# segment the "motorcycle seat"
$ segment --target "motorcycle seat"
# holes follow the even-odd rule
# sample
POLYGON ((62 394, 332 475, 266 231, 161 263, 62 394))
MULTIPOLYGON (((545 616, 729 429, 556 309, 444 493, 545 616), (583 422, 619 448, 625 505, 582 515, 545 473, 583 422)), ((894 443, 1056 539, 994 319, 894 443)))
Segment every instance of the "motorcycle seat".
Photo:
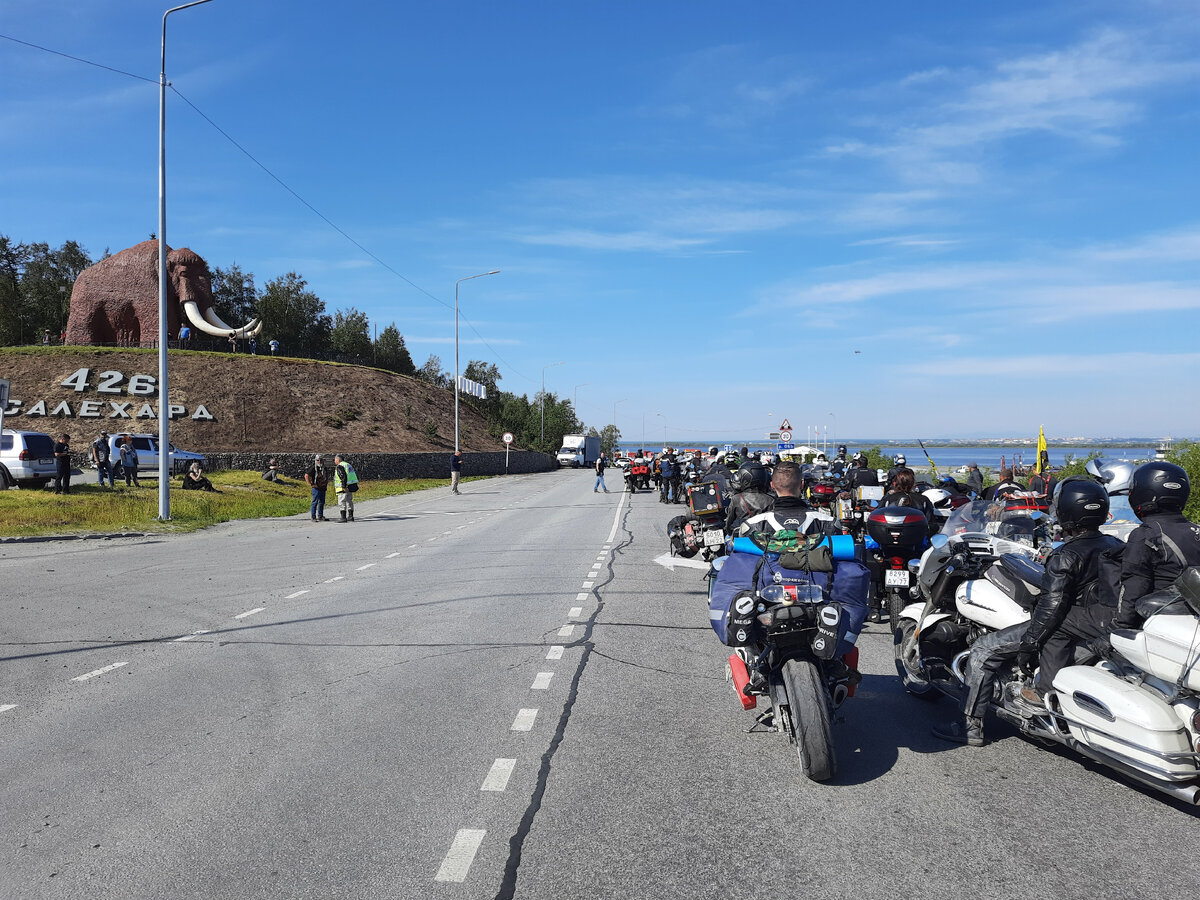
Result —
POLYGON ((1005 571, 1028 586, 1034 595, 1042 593, 1045 569, 1020 553, 1005 553, 1000 556, 1000 563, 1005 571))
POLYGON ((1146 619, 1156 614, 1168 611, 1175 614, 1186 614, 1190 611, 1187 607, 1178 591, 1170 588, 1166 588, 1149 593, 1137 599, 1135 608, 1139 616, 1146 619))

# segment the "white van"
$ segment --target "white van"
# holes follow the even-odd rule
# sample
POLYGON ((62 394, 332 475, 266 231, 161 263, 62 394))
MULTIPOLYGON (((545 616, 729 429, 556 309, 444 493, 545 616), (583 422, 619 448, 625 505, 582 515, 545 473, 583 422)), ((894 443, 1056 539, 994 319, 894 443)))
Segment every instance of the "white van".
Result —
MULTIPOLYGON (((138 459, 138 476, 157 476, 159 464, 159 439, 157 434, 120 434, 110 435, 110 460, 113 465, 120 463, 120 446, 126 436, 131 437, 138 459)), ((169 443, 169 470, 173 475, 186 471, 194 461, 203 464, 205 457, 201 454, 180 449, 169 443)))

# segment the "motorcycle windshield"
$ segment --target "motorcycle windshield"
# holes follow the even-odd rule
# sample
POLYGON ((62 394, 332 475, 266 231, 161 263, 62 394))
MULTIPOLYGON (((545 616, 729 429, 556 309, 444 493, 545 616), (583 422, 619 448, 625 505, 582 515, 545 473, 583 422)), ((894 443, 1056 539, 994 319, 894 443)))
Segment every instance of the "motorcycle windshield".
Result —
POLYGON ((1024 504, 1011 502, 1007 500, 976 500, 954 509, 940 532, 948 537, 966 534, 977 534, 1018 539, 1024 537, 1032 538, 1040 515, 1026 508, 1024 504))

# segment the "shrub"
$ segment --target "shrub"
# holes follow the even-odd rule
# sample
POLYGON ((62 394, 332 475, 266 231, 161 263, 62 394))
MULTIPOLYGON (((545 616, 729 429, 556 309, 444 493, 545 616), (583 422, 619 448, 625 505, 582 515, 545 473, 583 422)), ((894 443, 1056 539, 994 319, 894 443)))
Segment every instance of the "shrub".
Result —
POLYGON ((424 426, 423 431, 426 437, 431 441, 436 441, 438 438, 438 429, 436 423, 429 421, 424 426))

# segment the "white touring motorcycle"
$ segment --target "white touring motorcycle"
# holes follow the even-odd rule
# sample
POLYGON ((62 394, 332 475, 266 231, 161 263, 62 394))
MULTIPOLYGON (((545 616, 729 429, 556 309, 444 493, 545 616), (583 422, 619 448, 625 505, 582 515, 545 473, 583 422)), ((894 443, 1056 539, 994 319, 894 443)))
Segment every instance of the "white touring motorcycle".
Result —
MULTIPOLYGON (((1045 698, 1046 710, 1039 713, 1016 699, 1023 681, 1015 666, 997 681, 993 710, 1031 739, 1061 744, 1136 781, 1193 804, 1200 804, 1200 567, 1186 570, 1173 588, 1143 597, 1137 606, 1145 620, 1141 630, 1112 632, 1108 647, 1080 648, 1075 665, 1061 669, 1045 698)), ((971 643, 983 634, 1028 620, 1042 588, 1045 518, 1002 501, 978 501, 957 510, 916 568, 921 600, 904 609, 894 635, 896 666, 908 692, 930 698, 940 693, 962 699, 971 643)))

